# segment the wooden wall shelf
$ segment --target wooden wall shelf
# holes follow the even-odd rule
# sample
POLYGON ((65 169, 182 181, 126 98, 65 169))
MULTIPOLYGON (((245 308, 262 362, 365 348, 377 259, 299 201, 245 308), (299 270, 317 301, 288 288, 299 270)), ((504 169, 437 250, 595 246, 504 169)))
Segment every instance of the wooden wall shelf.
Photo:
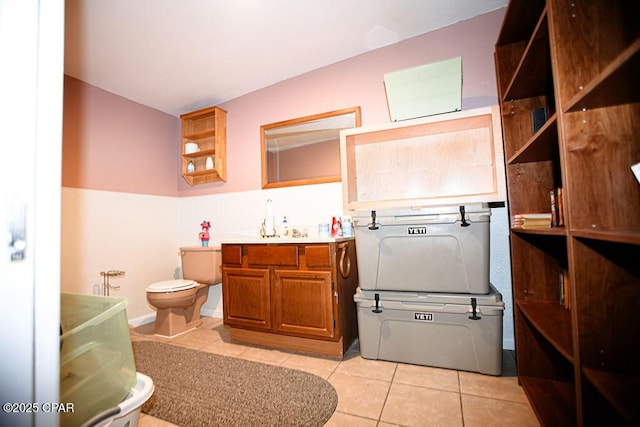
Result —
POLYGON ((214 106, 181 115, 182 128, 181 149, 181 166, 182 176, 189 185, 194 185, 222 181, 226 181, 226 111, 218 107, 214 106), (186 147, 193 144, 198 147, 196 152, 190 152, 186 147), (213 166, 207 169, 207 160, 213 166))

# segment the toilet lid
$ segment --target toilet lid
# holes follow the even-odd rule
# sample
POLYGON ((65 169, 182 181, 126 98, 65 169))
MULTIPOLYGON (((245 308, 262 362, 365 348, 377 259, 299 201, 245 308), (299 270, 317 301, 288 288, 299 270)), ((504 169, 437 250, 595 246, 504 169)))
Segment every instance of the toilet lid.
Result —
POLYGON ((146 289, 147 292, 172 292, 190 289, 197 286, 196 282, 192 280, 165 280, 167 281, 162 281, 151 284, 146 289))

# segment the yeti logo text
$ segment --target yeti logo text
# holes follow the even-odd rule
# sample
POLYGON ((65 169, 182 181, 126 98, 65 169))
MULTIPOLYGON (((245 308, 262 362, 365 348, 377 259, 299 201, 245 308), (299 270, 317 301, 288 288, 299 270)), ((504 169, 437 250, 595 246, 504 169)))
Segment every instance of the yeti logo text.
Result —
POLYGON ((425 227, 408 227, 408 234, 411 235, 426 235, 427 233, 427 228, 425 227))
POLYGON ((427 321, 433 321, 433 314, 431 313, 418 312, 414 312, 414 320, 427 321))

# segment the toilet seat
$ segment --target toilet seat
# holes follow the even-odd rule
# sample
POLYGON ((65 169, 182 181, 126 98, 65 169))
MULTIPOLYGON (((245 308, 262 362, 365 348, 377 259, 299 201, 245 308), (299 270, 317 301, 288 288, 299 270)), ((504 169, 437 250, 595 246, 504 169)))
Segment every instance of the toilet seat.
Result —
POLYGON ((197 282, 190 280, 178 279, 180 280, 169 280, 157 282, 150 285, 146 288, 146 291, 149 292, 161 293, 174 292, 191 289, 197 287, 197 282))

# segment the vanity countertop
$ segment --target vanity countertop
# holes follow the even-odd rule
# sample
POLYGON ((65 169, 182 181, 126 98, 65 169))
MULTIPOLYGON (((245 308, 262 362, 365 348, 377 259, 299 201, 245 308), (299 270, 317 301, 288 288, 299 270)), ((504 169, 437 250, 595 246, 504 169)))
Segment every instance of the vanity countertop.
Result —
POLYGON ((323 237, 313 236, 311 237, 290 238, 280 237, 265 238, 261 237, 242 237, 222 239, 220 243, 223 244, 288 244, 335 243, 354 240, 354 236, 346 237, 343 236, 339 237, 323 237))

